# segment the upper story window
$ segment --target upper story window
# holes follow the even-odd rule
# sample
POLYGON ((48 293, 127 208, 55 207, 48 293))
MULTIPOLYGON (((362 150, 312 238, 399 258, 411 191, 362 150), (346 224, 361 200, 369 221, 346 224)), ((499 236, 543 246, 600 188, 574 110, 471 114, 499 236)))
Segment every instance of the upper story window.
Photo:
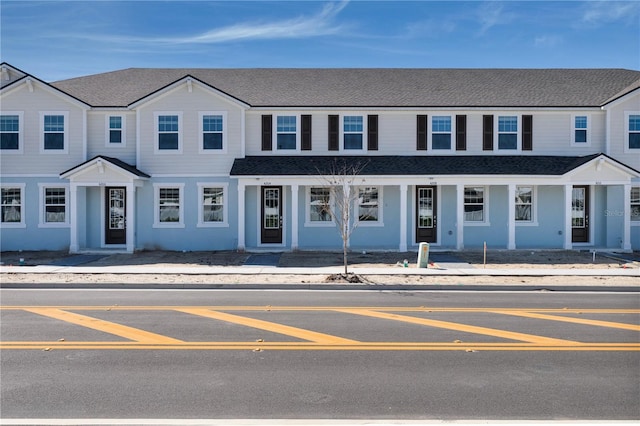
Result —
POLYGON ((584 144, 588 143, 589 139, 588 128, 588 116, 574 116, 573 119, 574 128, 573 131, 573 142, 576 144, 584 144))
POLYGON ((16 152, 21 151, 21 117, 21 113, 9 113, 0 115, 0 149, 4 151, 9 151, 16 152))
POLYGON ((5 227, 25 227, 23 206, 24 208, 24 184, 19 185, 3 186, 0 190, 0 223, 5 227))
POLYGON ((220 185, 205 183, 198 183, 200 203, 199 206, 199 212, 198 227, 205 227, 228 226, 227 217, 227 202, 225 202, 227 188, 226 184, 220 185))
POLYGON ((68 151, 67 135, 68 117, 68 113, 64 112, 41 112, 42 138, 42 151, 49 153, 64 153, 68 151))
POLYGON ((108 145, 116 144, 117 145, 124 145, 124 116, 107 116, 107 126, 108 132, 107 137, 108 145))
POLYGON ((464 222, 485 222, 486 218, 485 211, 485 188, 483 187, 473 186, 475 187, 464 187, 464 222))
POLYGON ((439 149, 450 150, 451 148, 452 133, 451 116, 433 116, 431 129, 432 137, 432 149, 437 150, 439 149))
POLYGON ((343 116, 343 142, 344 140, 343 148, 346 150, 362 150, 363 148, 364 131, 363 116, 343 116))
POLYGON ((276 146, 278 150, 295 150, 297 147, 297 116, 277 116, 276 121, 276 146))
POLYGON ((631 187, 630 205, 630 209, 631 221, 636 222, 640 222, 640 187, 631 187))
POLYGON ((224 138, 225 116, 221 113, 201 113, 201 151, 220 151, 224 149, 224 138))
POLYGON ((181 152, 181 113, 156 113, 157 144, 156 148, 156 152, 181 152))
POLYGON ((498 116, 498 149, 511 150, 516 150, 518 147, 518 116, 498 116))
POLYGON ((630 150, 640 149, 640 112, 636 113, 627 113, 627 142, 628 144, 626 148, 630 150))

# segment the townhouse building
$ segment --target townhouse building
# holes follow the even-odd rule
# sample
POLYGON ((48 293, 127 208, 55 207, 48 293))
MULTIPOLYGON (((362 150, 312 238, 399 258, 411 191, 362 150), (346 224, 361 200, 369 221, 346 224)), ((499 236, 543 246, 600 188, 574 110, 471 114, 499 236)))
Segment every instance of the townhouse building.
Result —
POLYGON ((459 250, 484 246, 505 249, 563 249, 640 250, 640 71, 617 69, 127 69, 48 83, 7 63, 2 63, 0 81, 1 250, 134 251, 144 249, 187 250, 293 250, 340 249, 342 239, 324 205, 334 205, 327 178, 336 164, 358 165, 352 221, 360 222, 348 241, 352 250, 414 250, 420 242, 430 242, 432 249, 459 250))

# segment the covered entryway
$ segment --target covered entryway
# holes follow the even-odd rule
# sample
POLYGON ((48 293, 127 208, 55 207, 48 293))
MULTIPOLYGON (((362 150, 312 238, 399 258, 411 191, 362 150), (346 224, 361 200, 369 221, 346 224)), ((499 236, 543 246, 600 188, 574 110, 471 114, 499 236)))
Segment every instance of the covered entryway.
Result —
POLYGON ((589 242, 589 213, 590 209, 589 200, 589 187, 583 185, 579 186, 575 185, 572 190, 571 210, 572 230, 572 243, 584 243, 589 242))
POLYGON ((133 252, 135 247, 135 228, 136 188, 141 187, 150 176, 138 170, 134 167, 117 159, 103 156, 98 156, 61 174, 61 178, 70 180, 69 214, 70 218, 70 253, 111 250, 133 252))
POLYGON ((433 243, 437 241, 437 191, 437 187, 433 186, 416 186, 416 243, 425 242, 433 243))
POLYGON ((282 196, 282 186, 276 186, 272 187, 262 187, 261 220, 261 244, 281 244, 283 240, 282 238, 283 234, 282 196))

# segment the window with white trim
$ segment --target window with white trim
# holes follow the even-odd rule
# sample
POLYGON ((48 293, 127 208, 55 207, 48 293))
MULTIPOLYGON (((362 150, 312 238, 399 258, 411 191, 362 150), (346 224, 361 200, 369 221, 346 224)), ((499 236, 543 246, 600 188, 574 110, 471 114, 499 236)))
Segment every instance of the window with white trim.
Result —
POLYGON ((485 187, 479 186, 464 187, 464 222, 476 222, 478 223, 486 221, 485 206, 485 187))
POLYGON ((640 112, 638 113, 627 113, 627 135, 626 139, 627 143, 626 149, 633 150, 640 149, 640 112))
POLYGON ((451 116, 433 116, 432 119, 431 127, 432 149, 437 150, 451 150, 452 132, 452 127, 451 116))
POLYGON ((184 227, 184 184, 154 184, 155 194, 155 204, 154 227, 184 227))
POLYGON ((630 197, 630 211, 631 221, 640 223, 640 187, 632 187, 630 197))
POLYGON ((534 192, 533 186, 517 186, 515 192, 515 218, 516 222, 533 222, 533 214, 534 192))
POLYGON ((12 185, 2 186, 0 189, 0 224, 4 227, 24 227, 25 223, 24 212, 24 184, 12 185))
POLYGON ((331 189, 327 187, 308 187, 307 192, 307 198, 308 202, 307 209, 307 223, 315 225, 332 224, 333 220, 330 211, 332 207, 332 202, 331 189))
POLYGON ((225 135, 224 131, 226 118, 224 113, 218 112, 204 112, 200 114, 200 122, 201 130, 200 135, 201 139, 200 144, 200 150, 203 152, 219 152, 225 150, 225 135))
POLYGON ((297 150, 297 116, 276 116, 276 146, 277 150, 297 150))
POLYGON ((381 222, 380 199, 380 187, 360 187, 358 197, 358 221, 362 223, 376 223, 381 222))
POLYGON ((41 207, 40 222, 40 226, 64 226, 68 225, 68 216, 67 212, 68 198, 68 191, 66 187, 53 185, 49 186, 44 185, 40 185, 40 203, 41 207))
POLYGON ((363 116, 343 116, 343 150, 364 150, 364 121, 363 116))
POLYGON ((182 118, 181 113, 159 112, 155 113, 156 121, 156 153, 170 153, 181 152, 182 147, 181 140, 181 124, 182 118))
POLYGON ((198 183, 199 203, 198 211, 199 216, 198 223, 198 227, 213 227, 228 226, 227 215, 227 202, 226 200, 227 184, 198 183))
POLYGON ((589 121, 588 116, 584 115, 577 115, 573 117, 573 144, 588 144, 589 140, 589 133, 588 129, 589 125, 589 121))
POLYGON ((67 132, 68 118, 68 112, 41 112, 41 122, 42 152, 49 153, 66 153, 68 149, 68 136, 67 132))
POLYGON ((119 146, 123 146, 125 143, 125 134, 124 130, 125 122, 124 117, 119 115, 110 115, 106 117, 107 121, 107 145, 110 146, 116 145, 119 146))
POLYGON ((22 134, 21 136, 22 130, 21 126, 22 120, 22 113, 14 112, 4 112, 0 117, 0 148, 3 152, 3 154, 11 152, 13 153, 22 151, 22 134))
POLYGON ((497 134, 498 140, 498 149, 503 150, 518 150, 518 116, 498 116, 498 130, 497 134))

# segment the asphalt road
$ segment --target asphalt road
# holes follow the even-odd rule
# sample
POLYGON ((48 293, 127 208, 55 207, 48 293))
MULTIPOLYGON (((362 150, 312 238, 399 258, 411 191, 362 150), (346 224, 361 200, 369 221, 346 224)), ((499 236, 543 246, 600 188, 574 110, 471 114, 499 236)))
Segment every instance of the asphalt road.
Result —
POLYGON ((464 419, 609 420, 640 419, 640 294, 425 292, 235 291, 1 290, 1 418, 76 419, 80 418, 223 419, 464 419))

